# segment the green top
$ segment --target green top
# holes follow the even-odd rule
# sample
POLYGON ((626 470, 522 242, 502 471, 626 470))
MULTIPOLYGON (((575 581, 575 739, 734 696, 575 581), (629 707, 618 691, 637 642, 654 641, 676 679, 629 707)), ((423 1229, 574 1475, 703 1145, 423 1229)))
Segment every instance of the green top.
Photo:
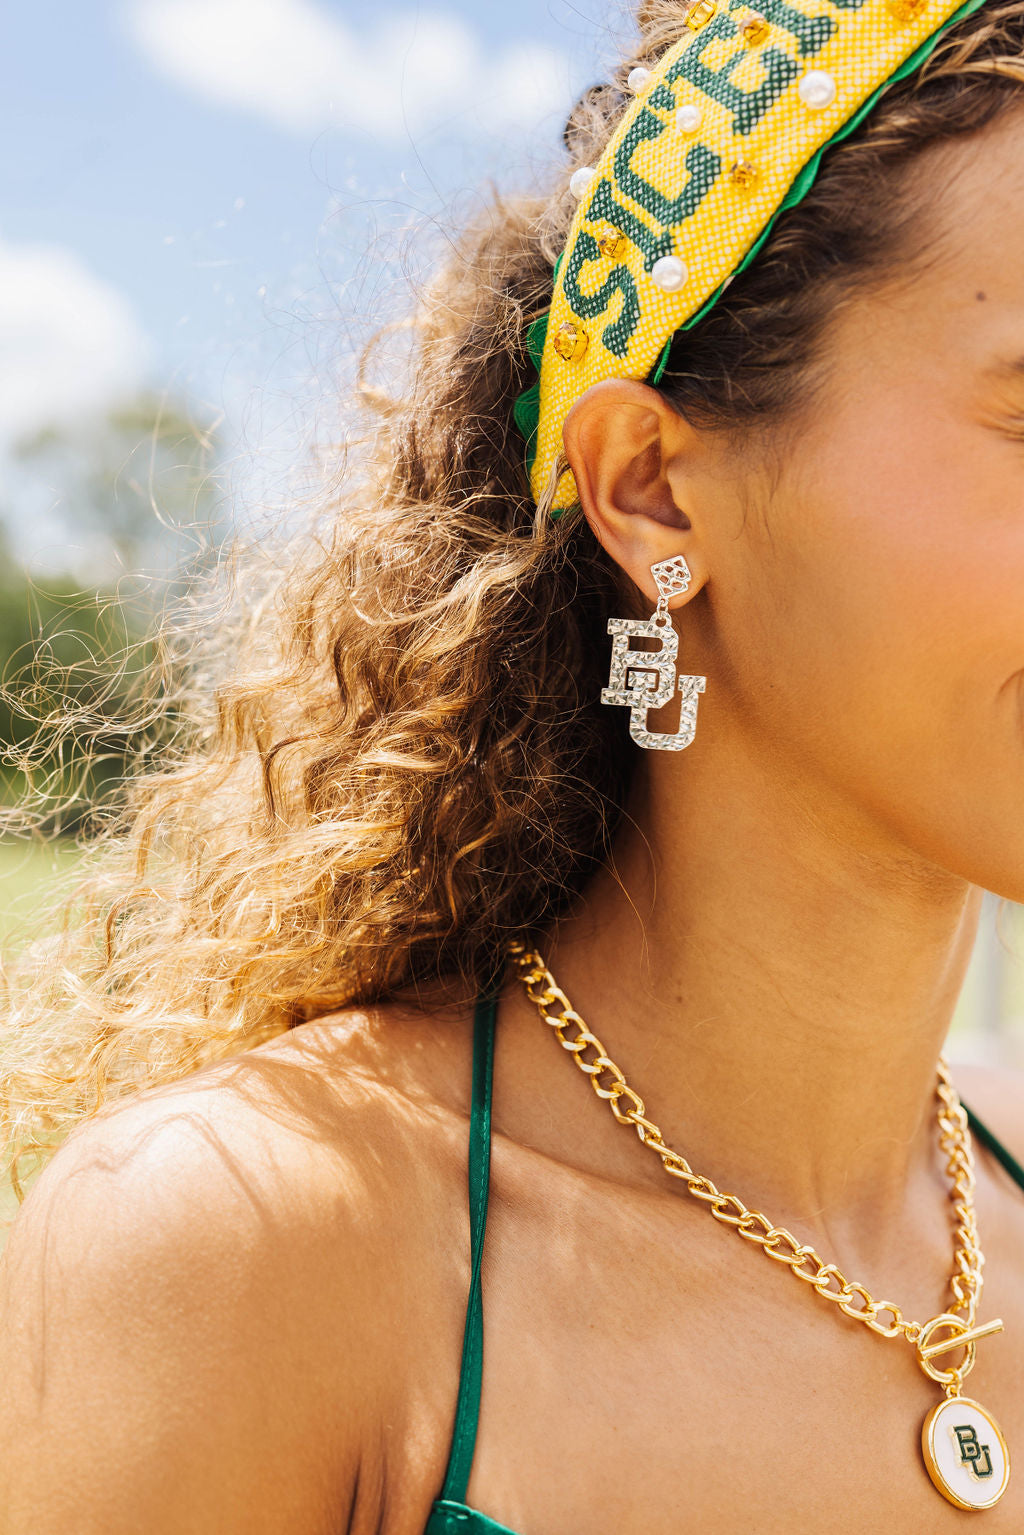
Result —
MULTIPOLYGON (((479 997, 475 1010, 472 1097, 469 1136, 469 1201, 471 1240, 471 1275, 464 1334, 460 1381, 450 1459, 441 1493, 433 1505, 424 1535, 516 1535, 513 1531, 464 1504, 476 1439, 482 1376, 483 1330, 481 1271, 488 1202, 492 1081, 497 992, 493 990, 479 997)), ((964 1103, 972 1134, 995 1155, 1023 1190, 1024 1168, 964 1103)))

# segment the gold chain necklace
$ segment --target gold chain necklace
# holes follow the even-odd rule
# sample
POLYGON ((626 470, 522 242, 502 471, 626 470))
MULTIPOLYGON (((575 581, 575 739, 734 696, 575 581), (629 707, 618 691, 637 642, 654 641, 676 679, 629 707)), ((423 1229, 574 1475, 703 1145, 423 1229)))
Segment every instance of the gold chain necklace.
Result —
POLYGON ((980 1248, 973 1206, 974 1168, 968 1121, 941 1054, 937 1082, 939 1142, 946 1159, 956 1225, 951 1308, 923 1323, 906 1320, 900 1308, 890 1301, 875 1301, 864 1286, 848 1280, 836 1265, 825 1263, 814 1249, 728 1193, 721 1192, 710 1179, 694 1171, 682 1155, 666 1145, 658 1126, 647 1117, 644 1102, 573 1007, 539 954, 516 940, 507 950, 531 1001, 620 1124, 633 1126, 642 1142, 657 1154, 668 1174, 683 1181, 690 1195, 704 1203, 712 1215, 810 1285, 816 1293, 884 1338, 904 1337, 915 1347, 920 1368, 944 1389, 944 1399, 928 1413, 921 1431, 922 1455, 933 1484, 958 1508, 977 1510, 993 1506, 1002 1497, 1010 1477, 1009 1449, 995 1418, 977 1402, 962 1395, 963 1381, 973 1367, 977 1340, 1003 1330, 1001 1319, 977 1327, 976 1312, 982 1289, 983 1254, 980 1248), (959 1364, 942 1369, 933 1361, 958 1349, 963 1353, 959 1364))

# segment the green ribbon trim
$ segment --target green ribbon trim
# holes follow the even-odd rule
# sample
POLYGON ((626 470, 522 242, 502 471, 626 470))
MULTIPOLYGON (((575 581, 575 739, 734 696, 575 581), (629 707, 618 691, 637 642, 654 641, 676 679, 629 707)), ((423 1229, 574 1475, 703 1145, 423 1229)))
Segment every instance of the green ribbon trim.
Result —
MULTIPOLYGON (((718 300, 733 277, 745 270, 757 255, 781 214, 804 198, 816 180, 825 151, 845 138, 856 129, 891 84, 909 75, 925 61, 948 29, 980 8, 986 0, 966 0, 963 4, 907 57, 871 94, 801 168, 782 200, 740 262, 697 311, 670 336, 646 382, 656 386, 665 371, 674 335, 697 324, 718 300)), ((539 377, 516 398, 513 408, 514 422, 526 442, 526 472, 531 476, 536 453, 540 411, 540 368, 547 334, 549 313, 545 312, 528 327, 526 338, 527 353, 539 377)), ((555 264, 551 283, 554 289, 564 258, 564 252, 555 264)), ((553 521, 563 509, 553 509, 553 521)))
MULTIPOLYGON (((526 352, 538 378, 516 397, 513 407, 513 419, 526 444, 527 472, 531 473, 536 454, 540 409, 540 370, 548 329, 550 312, 546 311, 526 327, 526 352)), ((564 251, 558 258, 553 269, 552 285, 554 289, 565 255, 564 251)))

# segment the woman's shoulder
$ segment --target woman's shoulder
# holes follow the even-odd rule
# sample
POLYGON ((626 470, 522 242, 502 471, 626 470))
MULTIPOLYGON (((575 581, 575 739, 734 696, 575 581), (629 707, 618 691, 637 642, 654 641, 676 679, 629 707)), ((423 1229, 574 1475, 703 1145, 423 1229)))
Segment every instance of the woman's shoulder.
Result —
POLYGON ((47 1528, 71 1529, 39 1501, 42 1475, 57 1508, 73 1484, 94 1500, 86 1526, 120 1529, 117 1483, 136 1486, 125 1528, 178 1529, 234 1529, 258 1488, 272 1514, 248 1529, 318 1528, 307 1500, 319 1495, 326 1511, 357 1467, 369 1486, 382 1455, 379 1426, 401 1420, 409 1358, 427 1354, 421 1329, 432 1327, 443 1357, 458 1358, 457 1329, 465 1282, 461 1235, 470 1038, 450 1016, 394 1005, 322 1019, 181 1081, 142 1093, 94 1118, 73 1135, 38 1180, 11 1232, 0 1288, 0 1431, 8 1448, 0 1478, 0 1508, 29 1493, 47 1528), (140 1485, 139 1443, 151 1453, 151 1482, 140 1485))
POLYGON ((46 1167, 15 1227, 61 1218, 74 1228, 88 1207, 115 1226, 120 1212, 159 1208, 165 1222, 125 1222, 124 1240, 142 1247, 181 1223, 186 1242, 216 1240, 226 1218, 249 1228, 260 1211, 259 1229, 297 1228, 305 1217, 322 1222, 325 1184, 337 1193, 336 1215, 347 1209, 358 1220, 369 1206, 379 1217, 385 1192, 393 1199, 445 1138, 468 1109, 470 1036, 449 1015, 392 1003, 366 1009, 351 1009, 299 1026, 260 1045, 210 1064, 193 1074, 116 1100, 76 1129, 46 1167))

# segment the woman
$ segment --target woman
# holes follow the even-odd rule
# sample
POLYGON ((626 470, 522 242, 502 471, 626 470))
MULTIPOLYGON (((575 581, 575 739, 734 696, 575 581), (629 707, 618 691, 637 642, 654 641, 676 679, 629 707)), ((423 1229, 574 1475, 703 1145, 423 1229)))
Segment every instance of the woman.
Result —
POLYGON ((3 1047, 7 1140, 15 1169, 87 1116, 35 1185, 13 1229, 4 1263, 0 1495, 5 1535, 503 1532, 952 1532, 975 1507, 995 1533, 1024 1527, 1024 1482, 1007 1460, 1024 1438, 1024 1093, 1019 1076, 938 1065, 986 889, 1023 901, 1024 681, 1024 5, 765 7, 763 14, 657 0, 642 7, 635 54, 572 114, 567 169, 550 196, 494 205, 465 235, 419 307, 414 372, 403 400, 366 393, 379 422, 325 510, 324 528, 243 592, 233 672, 219 626, 193 684, 194 737, 172 762, 139 781, 82 921, 24 984, 3 1047))

